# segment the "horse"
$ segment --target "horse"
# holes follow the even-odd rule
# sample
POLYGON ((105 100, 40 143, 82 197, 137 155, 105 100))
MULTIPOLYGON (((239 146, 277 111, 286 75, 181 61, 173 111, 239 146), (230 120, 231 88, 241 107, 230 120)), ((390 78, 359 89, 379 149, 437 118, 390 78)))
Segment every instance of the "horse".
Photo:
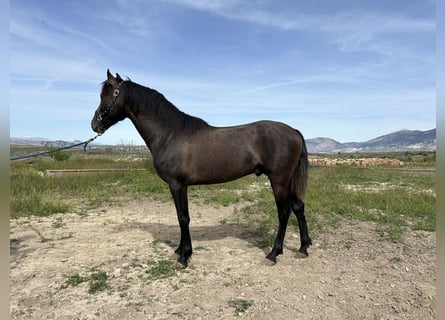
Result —
POLYGON ((300 246, 296 257, 308 257, 307 249, 311 244, 304 212, 304 196, 307 188, 308 172, 308 153, 303 135, 297 130, 281 122, 264 120, 242 125, 226 127, 214 127, 201 119, 182 112, 157 91, 133 82, 129 79, 123 80, 117 72, 114 77, 107 68, 107 79, 102 84, 100 103, 91 120, 92 130, 100 135, 119 121, 129 118, 145 142, 152 155, 154 167, 159 177, 167 183, 174 201, 180 229, 180 242, 172 257, 176 262, 176 268, 186 268, 192 253, 192 245, 189 227, 190 222, 187 190, 190 185, 202 185, 227 182, 253 173, 258 176, 264 173, 269 179, 277 208, 279 224, 274 244, 265 261, 272 265, 276 263, 278 255, 283 254, 283 243, 291 210, 296 215, 300 234, 300 246))

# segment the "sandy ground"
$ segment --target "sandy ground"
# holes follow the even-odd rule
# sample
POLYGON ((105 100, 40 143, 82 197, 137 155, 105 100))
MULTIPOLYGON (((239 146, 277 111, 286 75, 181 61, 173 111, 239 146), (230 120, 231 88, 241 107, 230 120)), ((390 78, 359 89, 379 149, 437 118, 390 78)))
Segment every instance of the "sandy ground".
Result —
POLYGON ((289 228, 285 241, 285 250, 275 266, 267 266, 263 261, 268 248, 260 249, 255 244, 255 239, 249 238, 247 229, 231 223, 237 211, 235 207, 213 207, 191 204, 191 233, 195 251, 188 268, 163 279, 149 279, 147 271, 153 266, 153 262, 167 260, 179 238, 179 230, 173 204, 147 200, 128 202, 120 207, 97 208, 85 215, 65 214, 42 218, 13 219, 10 224, 11 253, 10 258, 11 275, 10 306, 11 319, 286 319, 435 319, 436 241, 436 233, 418 232, 408 234, 403 243, 384 242, 371 223, 346 222, 339 228, 313 238, 309 259, 296 259, 295 254, 299 245, 298 231, 289 228), (108 274, 106 290, 88 294, 88 282, 75 286, 65 284, 69 276, 76 274, 86 277, 99 270, 108 274))

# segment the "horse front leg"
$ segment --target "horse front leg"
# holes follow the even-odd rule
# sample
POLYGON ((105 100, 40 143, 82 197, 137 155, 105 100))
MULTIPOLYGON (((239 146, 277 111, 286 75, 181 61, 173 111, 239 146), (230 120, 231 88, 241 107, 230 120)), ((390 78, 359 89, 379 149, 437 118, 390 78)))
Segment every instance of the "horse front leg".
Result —
POLYGON ((277 256, 283 253, 283 246, 285 235, 290 214, 290 207, 287 202, 277 202, 277 207, 279 224, 276 239, 273 247, 270 253, 266 257, 270 263, 268 264, 275 264, 277 256))
POLYGON ((188 205, 187 186, 176 183, 169 184, 171 193, 173 197, 176 209, 181 235, 180 242, 178 247, 175 251, 174 257, 177 258, 176 268, 181 269, 186 268, 189 259, 192 254, 192 246, 190 233, 189 228, 190 219, 188 205))

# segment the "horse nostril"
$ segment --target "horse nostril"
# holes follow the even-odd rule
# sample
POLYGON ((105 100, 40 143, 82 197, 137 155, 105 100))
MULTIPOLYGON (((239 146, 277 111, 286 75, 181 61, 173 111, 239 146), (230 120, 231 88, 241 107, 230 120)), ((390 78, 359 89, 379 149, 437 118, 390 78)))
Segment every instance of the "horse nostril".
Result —
POLYGON ((96 117, 91 121, 91 127, 93 131, 98 133, 100 131, 100 127, 97 122, 96 117))

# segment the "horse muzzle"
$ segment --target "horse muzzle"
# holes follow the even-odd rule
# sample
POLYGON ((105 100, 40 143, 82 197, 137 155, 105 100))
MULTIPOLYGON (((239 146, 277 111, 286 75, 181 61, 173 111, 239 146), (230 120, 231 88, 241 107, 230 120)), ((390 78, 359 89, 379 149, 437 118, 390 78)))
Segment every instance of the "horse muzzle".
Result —
POLYGON ((103 134, 106 130, 106 128, 101 121, 98 120, 98 117, 96 113, 91 122, 91 127, 93 131, 99 134, 103 134))

